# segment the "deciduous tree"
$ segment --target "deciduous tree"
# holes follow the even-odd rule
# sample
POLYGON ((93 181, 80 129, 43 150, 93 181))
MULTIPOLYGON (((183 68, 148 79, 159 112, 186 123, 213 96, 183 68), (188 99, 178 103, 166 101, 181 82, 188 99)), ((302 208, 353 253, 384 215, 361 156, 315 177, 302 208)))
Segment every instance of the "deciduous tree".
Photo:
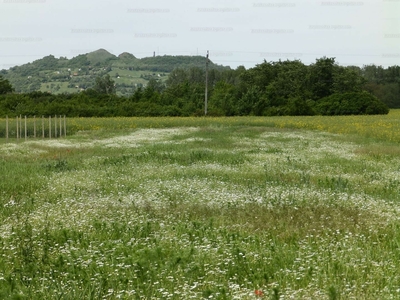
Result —
POLYGON ((115 82, 111 79, 109 74, 108 74, 103 77, 97 77, 95 82, 94 89, 95 90, 100 93, 105 94, 115 94, 115 82))
POLYGON ((4 79, 0 74, 0 94, 5 94, 12 93, 14 90, 10 82, 6 79, 4 79))

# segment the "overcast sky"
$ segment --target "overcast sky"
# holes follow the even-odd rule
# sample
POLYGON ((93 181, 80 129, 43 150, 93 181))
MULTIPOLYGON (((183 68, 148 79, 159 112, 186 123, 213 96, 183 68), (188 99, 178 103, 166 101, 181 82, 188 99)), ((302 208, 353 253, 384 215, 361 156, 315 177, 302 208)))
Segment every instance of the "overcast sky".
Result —
POLYGON ((27 63, 51 54, 57 57, 63 56, 69 58, 103 48, 116 55, 126 51, 140 58, 155 55, 205 55, 209 49, 211 61, 235 68, 240 65, 250 68, 266 60, 270 61, 299 59, 308 65, 323 56, 336 57, 336 62, 342 65, 354 65, 375 64, 385 66, 400 64, 400 0, 337 1, 333 0, 310 1, 218 0, 187 1, 143 0, 79 0, 0 0, 0 69, 7 69, 12 66, 27 63))

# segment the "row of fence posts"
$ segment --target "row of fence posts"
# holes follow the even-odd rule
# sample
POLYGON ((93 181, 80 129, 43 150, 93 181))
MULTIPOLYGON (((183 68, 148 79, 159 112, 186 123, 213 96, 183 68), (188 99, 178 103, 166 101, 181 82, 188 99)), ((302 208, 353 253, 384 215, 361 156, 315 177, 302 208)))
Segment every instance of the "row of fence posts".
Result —
MULTIPOLYGON (((58 119, 56 114, 53 119, 50 115, 48 118, 48 138, 66 137, 67 132, 66 123, 66 116, 59 116, 58 119), (54 131, 52 131, 53 125, 54 127, 54 131)), ((25 142, 28 138, 27 116, 24 117, 24 127, 22 124, 22 115, 16 117, 16 128, 15 132, 16 132, 15 136, 17 141, 23 138, 23 131, 24 135, 25 142)), ((6 133, 5 131, 6 142, 7 144, 10 137, 9 132, 10 124, 11 120, 6 115, 6 133)), ((44 139, 46 135, 45 128, 45 122, 47 122, 46 118, 42 115, 41 122, 41 137, 44 139)), ((36 115, 33 118, 33 136, 34 138, 38 137, 37 132, 37 126, 36 121, 37 123, 36 115)))

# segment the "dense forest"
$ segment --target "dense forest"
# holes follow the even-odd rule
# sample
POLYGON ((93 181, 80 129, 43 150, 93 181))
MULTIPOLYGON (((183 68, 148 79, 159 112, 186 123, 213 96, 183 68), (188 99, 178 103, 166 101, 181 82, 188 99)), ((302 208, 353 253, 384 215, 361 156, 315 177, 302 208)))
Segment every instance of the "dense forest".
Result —
MULTIPOLYGON (((236 69, 225 68, 213 68, 208 71, 208 104, 207 115, 218 116, 256 115, 261 116, 284 115, 344 115, 367 114, 387 114, 390 108, 400 108, 400 66, 385 68, 373 65, 362 67, 343 67, 336 63, 334 58, 322 57, 310 65, 305 65, 300 60, 271 62, 265 61, 248 70, 241 66, 236 69)), ((0 81, 0 116, 31 115, 61 115, 86 117, 125 116, 199 116, 205 114, 205 87, 206 69, 195 67, 172 69, 165 81, 155 78, 150 78, 145 86, 139 86, 128 96, 116 95, 116 84, 113 78, 108 75, 98 76, 93 87, 77 93, 55 94, 44 92, 15 93, 9 81, 3 77, 0 81)))

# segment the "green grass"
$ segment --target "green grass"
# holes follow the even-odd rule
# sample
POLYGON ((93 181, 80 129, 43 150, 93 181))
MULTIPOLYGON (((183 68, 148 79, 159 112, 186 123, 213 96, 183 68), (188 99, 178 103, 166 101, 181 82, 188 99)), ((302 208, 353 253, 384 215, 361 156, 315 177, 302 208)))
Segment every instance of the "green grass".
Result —
POLYGON ((43 92, 48 92, 57 94, 60 93, 74 93, 79 92, 79 89, 77 88, 71 88, 67 86, 71 83, 67 82, 53 81, 48 81, 50 82, 42 83, 41 84, 40 91, 43 92), (59 89, 56 89, 57 86, 59 86, 59 89), (53 88, 52 86, 53 84, 53 88))
POLYGON ((311 131, 225 123, 196 125, 187 119, 172 122, 187 122, 186 126, 176 127, 159 124, 162 119, 145 119, 150 128, 137 129, 128 127, 107 129, 91 128, 58 140, 30 140, 26 142, 0 144, 0 221, 0 299, 164 299, 256 299, 255 291, 262 291, 264 299, 395 299, 399 297, 400 240, 399 203, 400 171, 399 146, 383 140, 311 131))
MULTIPOLYGON (((146 85, 149 81, 142 77, 144 76, 148 76, 156 78, 164 82, 167 80, 169 73, 161 72, 141 71, 122 69, 118 67, 113 67, 113 70, 108 73, 113 81, 117 84, 124 84, 133 89, 138 84, 146 85), (117 73, 121 77, 119 78, 115 77, 117 73), (160 74, 160 77, 157 75, 160 74)), ((68 81, 59 81, 55 80, 53 81, 47 81, 41 84, 40 91, 45 92, 49 92, 57 94, 64 93, 74 93, 79 92, 79 89, 74 87, 72 88, 67 86, 71 83, 68 81), (55 88, 58 84, 59 88, 55 88)), ((86 83, 86 80, 89 75, 83 75, 76 69, 69 71, 66 67, 61 71, 67 75, 77 73, 80 75, 74 77, 75 82, 78 78, 82 78, 82 83, 86 83)), ((93 83, 94 84, 96 75, 91 75, 93 83)), ((40 77, 45 77, 48 75, 44 72, 40 77)), ((54 73, 51 71, 46 71, 51 75, 54 73)), ((79 82, 75 84, 79 86, 79 82)), ((125 96, 131 96, 129 94, 125 96)))

